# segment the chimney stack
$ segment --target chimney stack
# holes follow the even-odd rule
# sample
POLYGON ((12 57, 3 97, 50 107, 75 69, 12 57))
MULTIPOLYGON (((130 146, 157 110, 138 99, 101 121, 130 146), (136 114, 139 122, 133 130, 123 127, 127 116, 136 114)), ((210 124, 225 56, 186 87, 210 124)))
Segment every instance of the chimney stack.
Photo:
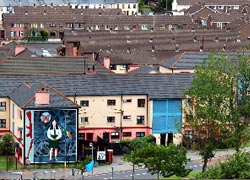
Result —
POLYGON ((50 102, 50 94, 48 90, 43 88, 39 90, 38 90, 35 95, 35 103, 39 105, 48 105, 50 102))

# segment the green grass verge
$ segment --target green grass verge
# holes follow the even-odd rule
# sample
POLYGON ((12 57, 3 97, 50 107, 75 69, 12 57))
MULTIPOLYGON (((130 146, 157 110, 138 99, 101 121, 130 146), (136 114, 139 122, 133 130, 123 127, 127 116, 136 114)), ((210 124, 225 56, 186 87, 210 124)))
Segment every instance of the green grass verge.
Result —
MULTIPOLYGON (((13 156, 9 156, 8 167, 7 166, 7 160, 6 156, 0 156, 0 170, 14 170, 19 169, 17 170, 28 169, 51 169, 64 168, 64 164, 34 164, 27 166, 21 165, 18 161, 16 165, 15 157, 13 156)), ((67 166, 67 168, 77 168, 77 164, 75 163, 68 163, 67 166)))

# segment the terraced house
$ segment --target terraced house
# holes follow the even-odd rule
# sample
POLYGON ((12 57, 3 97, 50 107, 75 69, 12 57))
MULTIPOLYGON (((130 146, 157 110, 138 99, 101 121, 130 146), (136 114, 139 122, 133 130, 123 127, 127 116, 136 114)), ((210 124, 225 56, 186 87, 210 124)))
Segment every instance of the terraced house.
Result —
POLYGON ((185 90, 191 83, 193 75, 182 74, 158 75, 154 75, 95 75, 61 76, 31 76, 5 75, 0 77, 1 87, 1 134, 10 133, 14 134, 16 141, 19 143, 18 150, 20 161, 24 163, 25 158, 29 158, 32 163, 40 162, 47 163, 49 155, 48 140, 46 133, 52 120, 56 120, 62 131, 65 130, 72 135, 70 136, 63 135, 60 144, 60 150, 58 156, 58 162, 64 162, 65 148, 67 148, 68 160, 74 162, 82 152, 81 148, 84 141, 95 142, 101 140, 108 143, 113 142, 118 142, 122 139, 130 139, 139 138, 153 133, 157 138, 157 142, 165 145, 171 142, 180 143, 182 137, 180 128, 176 127, 176 123, 181 126, 183 121, 181 108, 185 90))

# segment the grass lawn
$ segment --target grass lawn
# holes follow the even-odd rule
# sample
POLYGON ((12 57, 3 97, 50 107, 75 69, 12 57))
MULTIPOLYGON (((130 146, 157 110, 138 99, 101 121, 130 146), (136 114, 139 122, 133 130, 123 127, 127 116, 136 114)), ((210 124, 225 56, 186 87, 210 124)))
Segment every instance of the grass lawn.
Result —
MULTIPOLYGON (((0 168, 1 170, 5 170, 7 167, 7 160, 6 156, 0 156, 0 168)), ((9 157, 9 169, 16 166, 15 165, 15 164, 12 160, 10 156, 9 157)))
MULTIPOLYGON (((64 164, 33 164, 28 167, 26 167, 23 165, 21 165, 18 161, 17 165, 17 169, 19 170, 27 168, 32 169, 49 169, 60 168, 64 168, 64 164)), ((9 164, 8 169, 11 170, 15 170, 16 168, 16 160, 14 156, 9 156, 9 164)), ((6 170, 7 166, 7 161, 6 156, 0 156, 0 170, 6 170)), ((77 164, 67 164, 67 167, 70 168, 76 168, 77 164)))

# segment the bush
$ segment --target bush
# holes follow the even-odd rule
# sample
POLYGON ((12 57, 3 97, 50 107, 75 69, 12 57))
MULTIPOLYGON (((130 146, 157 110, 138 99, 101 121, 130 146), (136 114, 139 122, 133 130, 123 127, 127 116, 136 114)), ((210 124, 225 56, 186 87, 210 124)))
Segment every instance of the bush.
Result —
POLYGON ((77 168, 80 169, 85 170, 85 166, 89 163, 90 163, 92 159, 90 155, 87 155, 83 161, 79 161, 77 164, 77 168))
POLYGON ((197 175, 197 178, 213 179, 249 179, 250 177, 250 152, 239 152, 235 154, 230 156, 229 157, 227 162, 220 162, 219 165, 212 167, 207 170, 203 173, 199 173, 201 174, 197 175))

